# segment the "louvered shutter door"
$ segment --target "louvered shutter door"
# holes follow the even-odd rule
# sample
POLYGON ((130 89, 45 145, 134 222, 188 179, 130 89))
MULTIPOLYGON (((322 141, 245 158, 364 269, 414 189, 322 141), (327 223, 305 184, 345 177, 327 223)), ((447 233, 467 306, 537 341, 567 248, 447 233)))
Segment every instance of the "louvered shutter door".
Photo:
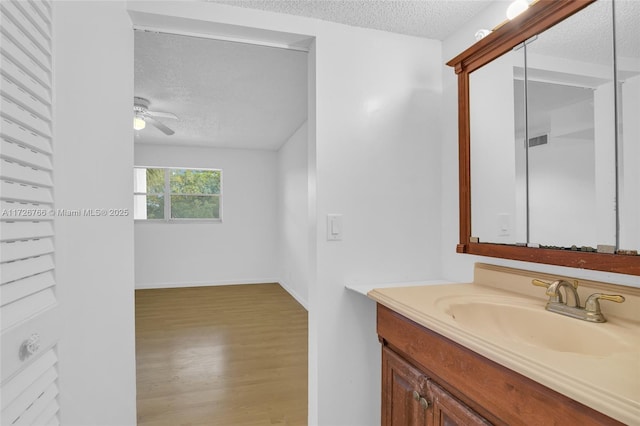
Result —
POLYGON ((54 208, 52 172, 53 141, 52 134, 52 17, 50 1, 36 0, 1 0, 0 5, 0 207, 0 321, 2 344, 2 353, 0 377, 1 407, 0 425, 58 425, 57 343, 61 332, 55 290, 54 225, 54 208))

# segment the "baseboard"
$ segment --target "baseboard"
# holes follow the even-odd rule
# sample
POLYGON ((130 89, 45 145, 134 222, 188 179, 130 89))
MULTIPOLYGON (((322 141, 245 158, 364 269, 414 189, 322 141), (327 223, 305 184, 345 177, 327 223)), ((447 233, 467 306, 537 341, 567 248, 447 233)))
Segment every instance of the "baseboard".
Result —
POLYGON ((301 305, 308 311, 308 308, 307 301, 302 298, 292 287, 282 280, 278 281, 281 287, 286 291, 301 305))
POLYGON ((200 281, 178 282, 150 283, 136 283, 135 289, 151 289, 174 288, 196 287, 209 286, 239 285, 253 284, 276 283, 280 281, 276 278, 263 278, 265 279, 235 280, 211 281, 200 281))

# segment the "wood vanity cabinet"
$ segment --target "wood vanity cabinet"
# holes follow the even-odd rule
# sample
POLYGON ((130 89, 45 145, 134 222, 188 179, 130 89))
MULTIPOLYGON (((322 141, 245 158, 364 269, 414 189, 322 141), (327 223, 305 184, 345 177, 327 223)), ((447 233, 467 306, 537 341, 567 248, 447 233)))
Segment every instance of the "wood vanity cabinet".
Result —
POLYGON ((420 404, 420 397, 427 401, 427 385, 428 377, 388 348, 383 346, 382 359, 382 426, 426 426, 432 423, 427 422, 428 406, 420 404))
POLYGON ((475 426, 490 425, 490 423, 454 397, 423 373, 387 347, 383 345, 382 362, 383 366, 382 407, 382 426, 430 426, 434 425, 453 426, 475 426))
POLYGON ((521 425, 525 426, 538 425, 586 426, 593 425, 621 425, 623 424, 482 356, 410 320, 398 313, 378 303, 377 308, 377 331, 382 345, 382 426, 430 426, 521 425))

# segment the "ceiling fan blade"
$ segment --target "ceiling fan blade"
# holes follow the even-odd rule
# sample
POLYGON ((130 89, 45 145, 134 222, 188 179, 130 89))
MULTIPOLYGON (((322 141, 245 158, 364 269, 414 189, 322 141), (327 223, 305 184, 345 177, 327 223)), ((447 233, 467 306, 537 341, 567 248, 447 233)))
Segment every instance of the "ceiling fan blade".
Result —
POLYGON ((145 120, 146 121, 154 126, 167 135, 173 135, 175 132, 171 129, 159 121, 152 117, 146 115, 145 120))
POLYGON ((175 119, 177 120, 179 118, 174 114, 169 112, 151 111, 150 110, 146 111, 147 116, 148 115, 154 117, 164 118, 175 119))

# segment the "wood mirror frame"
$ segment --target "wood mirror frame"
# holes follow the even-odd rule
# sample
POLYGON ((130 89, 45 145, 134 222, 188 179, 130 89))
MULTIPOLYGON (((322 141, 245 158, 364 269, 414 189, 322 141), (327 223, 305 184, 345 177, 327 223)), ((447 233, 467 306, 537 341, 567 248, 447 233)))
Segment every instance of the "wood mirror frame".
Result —
POLYGON ((488 35, 448 62, 447 65, 454 67, 458 80, 459 166, 460 242, 457 246, 456 252, 578 268, 634 275, 640 275, 640 256, 575 251, 560 249, 533 248, 523 246, 475 242, 471 241, 470 139, 469 74, 509 51, 519 44, 551 27, 597 0, 539 0, 531 5, 528 10, 512 20, 504 23, 488 35))

